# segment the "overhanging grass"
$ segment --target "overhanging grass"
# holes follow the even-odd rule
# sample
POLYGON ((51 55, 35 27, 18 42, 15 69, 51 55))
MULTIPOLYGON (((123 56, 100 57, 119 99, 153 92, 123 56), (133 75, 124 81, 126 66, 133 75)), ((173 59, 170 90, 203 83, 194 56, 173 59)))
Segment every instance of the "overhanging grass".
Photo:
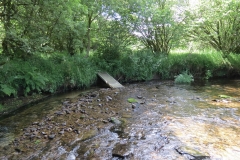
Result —
POLYGON ((24 94, 30 94, 36 92, 49 92, 53 93, 60 90, 64 90, 74 88, 88 87, 94 83, 96 79, 96 73, 100 70, 105 70, 122 82, 151 80, 154 74, 160 75, 161 79, 174 79, 174 77, 186 71, 194 77, 194 79, 200 78, 201 79, 208 79, 212 77, 240 76, 240 55, 230 54, 224 57, 222 53, 212 50, 207 50, 196 53, 185 53, 181 51, 181 53, 172 53, 167 56, 163 55, 154 55, 149 51, 143 50, 129 53, 122 54, 120 58, 109 60, 105 58, 95 56, 88 58, 80 55, 70 56, 63 54, 56 53, 49 56, 34 56, 30 57, 26 60, 14 59, 1 66, 0 75, 1 82, 0 83, 0 96, 4 97, 11 94, 19 95, 24 94))
POLYGON ((171 53, 169 56, 164 58, 160 60, 161 62, 158 68, 158 73, 165 79, 172 79, 177 75, 185 71, 189 71, 194 77, 194 78, 198 78, 205 79, 205 77, 210 75, 210 74, 214 77, 218 77, 231 76, 235 75, 239 76, 240 66, 240 56, 235 54, 231 54, 226 58, 224 58, 223 53, 212 50, 205 50, 195 53, 187 53, 180 52, 182 53, 171 53))

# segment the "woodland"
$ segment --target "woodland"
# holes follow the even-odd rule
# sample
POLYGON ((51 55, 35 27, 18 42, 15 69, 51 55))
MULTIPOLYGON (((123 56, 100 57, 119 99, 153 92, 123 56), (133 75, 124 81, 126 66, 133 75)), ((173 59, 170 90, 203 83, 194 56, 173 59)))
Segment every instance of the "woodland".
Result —
POLYGON ((234 0, 110 0, 1 0, 0 5, 0 99, 43 93, 54 93, 68 90, 85 88, 95 84, 97 77, 96 72, 103 70, 108 72, 121 82, 143 81, 151 80, 154 75, 158 75, 162 79, 174 79, 178 82, 191 82, 195 80, 207 80, 213 78, 229 78, 240 77, 240 0, 234 0))

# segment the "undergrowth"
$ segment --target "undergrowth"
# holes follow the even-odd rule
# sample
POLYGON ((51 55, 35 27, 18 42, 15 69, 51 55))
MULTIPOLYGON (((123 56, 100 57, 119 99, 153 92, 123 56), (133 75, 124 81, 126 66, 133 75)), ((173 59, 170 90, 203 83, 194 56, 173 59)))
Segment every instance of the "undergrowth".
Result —
MULTIPOLYGON (((79 55, 70 56, 66 54, 56 53, 49 56, 42 54, 32 56, 25 60, 19 59, 12 59, 0 64, 0 97, 6 97, 24 95, 29 95, 33 93, 44 93, 42 92, 53 93, 71 89, 88 87, 95 83, 97 77, 96 73, 101 70, 106 71, 121 82, 141 81, 150 80, 155 74, 159 75, 161 79, 173 79, 177 77, 190 80, 193 79, 207 79, 219 77, 231 77, 240 75, 240 55, 230 54, 226 56, 219 52, 211 50, 207 50, 197 53, 172 53, 168 56, 162 55, 155 56, 150 50, 134 51, 124 51, 119 57, 119 51, 115 57, 113 52, 111 50, 111 54, 94 54, 89 58, 79 55), (187 71, 191 74, 190 79, 186 78, 188 74, 184 72, 187 71)), ((6 57, 0 57, 3 59, 6 57)))
POLYGON ((14 59, 8 62, 1 66, 0 75, 1 82, 0 83, 0 97, 12 96, 27 95, 34 93, 40 93, 44 92, 53 93, 60 91, 69 90, 69 89, 78 88, 88 87, 94 83, 96 79, 96 68, 89 59, 82 57, 78 55, 74 56, 69 56, 53 55, 50 57, 32 56, 26 60, 14 59))
POLYGON ((186 71, 176 76, 174 82, 180 84, 189 84, 194 81, 193 76, 189 73, 186 71))

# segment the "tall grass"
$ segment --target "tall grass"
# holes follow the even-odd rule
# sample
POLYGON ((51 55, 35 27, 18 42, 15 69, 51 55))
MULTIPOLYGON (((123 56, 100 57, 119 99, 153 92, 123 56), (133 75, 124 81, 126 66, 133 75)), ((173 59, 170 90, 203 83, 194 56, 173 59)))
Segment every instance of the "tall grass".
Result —
POLYGON ((223 77, 237 75, 239 76, 239 72, 240 68, 238 64, 240 64, 240 56, 235 54, 231 54, 226 58, 224 58, 224 55, 220 52, 218 52, 214 50, 205 50, 194 53, 171 53, 169 56, 162 59, 160 64, 158 68, 158 72, 164 80, 165 79, 171 79, 187 70, 188 72, 192 74, 194 78, 207 79, 213 77, 223 77))
POLYGON ((36 55, 28 58, 27 60, 15 59, 8 61, 0 66, 0 97, 4 97, 14 95, 27 95, 36 92, 48 92, 53 93, 70 89, 88 87, 96 81, 96 73, 101 70, 107 71, 118 80, 122 82, 141 81, 150 80, 156 73, 163 79, 173 79, 187 71, 189 75, 192 75, 194 79, 206 79, 218 77, 225 77, 240 76, 240 55, 232 54, 225 56, 220 52, 212 50, 205 50, 200 52, 194 53, 183 52, 179 53, 178 52, 172 53, 167 56, 161 55, 155 56, 151 51, 143 50, 139 51, 126 51, 119 56, 115 56, 111 55, 109 58, 100 54, 98 55, 94 55, 90 58, 87 58, 80 55, 70 56, 63 54, 57 53, 50 56, 43 55, 45 56, 36 55))

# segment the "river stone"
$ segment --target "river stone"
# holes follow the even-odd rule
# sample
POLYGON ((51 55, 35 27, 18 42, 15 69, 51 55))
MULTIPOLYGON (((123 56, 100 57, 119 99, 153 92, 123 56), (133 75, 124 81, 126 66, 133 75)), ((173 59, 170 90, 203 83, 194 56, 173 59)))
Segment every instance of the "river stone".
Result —
POLYGON ((52 134, 47 137, 50 139, 54 139, 55 138, 55 134, 52 134))
POLYGON ((138 99, 142 99, 143 97, 139 95, 137 97, 138 99))
POLYGON ((32 125, 38 125, 40 123, 38 122, 33 122, 32 125))
POLYGON ((65 101, 64 100, 63 105, 65 105, 69 104, 70 101, 65 101))
POLYGON ((133 110, 134 109, 138 106, 134 103, 132 105, 133 110))
POLYGON ((141 107, 140 106, 140 104, 138 103, 132 103, 132 107, 133 109, 141 107))
POLYGON ((112 152, 112 156, 114 157, 123 158, 121 159, 129 158, 133 155, 131 145, 129 144, 123 144, 117 143, 114 148, 112 152))
POLYGON ((109 122, 113 123, 117 125, 120 125, 121 123, 121 121, 114 117, 110 117, 112 118, 109 118, 109 122))
POLYGON ((180 154, 183 155, 188 155, 194 157, 195 160, 208 160, 210 157, 204 153, 201 153, 201 152, 190 147, 184 146, 180 146, 182 147, 178 147, 174 149, 180 154))
POLYGON ((97 97, 99 95, 98 92, 94 92, 89 95, 89 96, 93 98, 97 97))
POLYGON ((104 123, 108 123, 110 121, 104 120, 101 121, 104 123))
POLYGON ((107 98, 110 102, 112 99, 112 97, 108 96, 107 97, 107 98))

